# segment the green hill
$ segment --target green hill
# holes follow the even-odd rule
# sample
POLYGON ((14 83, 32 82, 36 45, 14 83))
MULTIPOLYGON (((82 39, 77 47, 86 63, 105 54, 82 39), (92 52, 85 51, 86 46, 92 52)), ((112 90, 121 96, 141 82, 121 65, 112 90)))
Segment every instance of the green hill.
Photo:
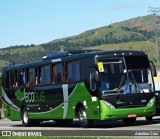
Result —
POLYGON ((30 45, 26 46, 22 45, 17 46, 13 46, 6 48, 0 49, 0 66, 5 65, 9 63, 21 63, 31 61, 40 60, 42 56, 53 53, 57 53, 59 50, 61 45, 62 47, 63 45, 66 51, 70 50, 89 49, 94 49, 92 48, 101 49, 107 49, 105 50, 114 49, 132 49, 145 50, 149 55, 152 60, 154 60, 154 45, 152 41, 151 41, 154 35, 153 29, 154 17, 153 15, 146 15, 148 16, 139 17, 116 23, 106 26, 86 31, 83 33, 73 36, 65 38, 55 40, 39 45, 30 45))
POLYGON ((113 25, 115 28, 120 27, 126 27, 133 28, 137 28, 141 30, 145 30, 149 31, 153 30, 153 26, 155 21, 155 16, 153 15, 147 15, 149 16, 145 16, 134 18, 124 21, 116 23, 113 24, 113 25))
POLYGON ((140 50, 144 51, 148 54, 149 58, 155 61, 154 52, 154 43, 149 41, 142 41, 138 42, 128 42, 124 43, 112 44, 107 44, 94 47, 94 49, 109 50, 140 50))

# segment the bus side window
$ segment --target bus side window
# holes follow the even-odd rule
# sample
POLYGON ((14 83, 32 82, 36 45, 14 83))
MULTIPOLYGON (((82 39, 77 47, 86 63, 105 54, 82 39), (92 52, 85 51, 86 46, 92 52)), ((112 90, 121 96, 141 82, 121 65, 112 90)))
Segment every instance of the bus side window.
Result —
POLYGON ((10 87, 13 88, 15 87, 15 82, 16 84, 15 79, 15 71, 10 71, 10 87))
POLYGON ((51 80, 50 75, 50 66, 43 66, 42 68, 41 66, 40 79, 40 84, 50 84, 50 78, 51 80))
POLYGON ((10 80, 10 88, 14 88, 18 86, 17 79, 17 71, 12 71, 14 70, 10 71, 10 78, 9 76, 10 80))
POLYGON ((79 81, 80 79, 80 64, 77 60, 77 62, 74 62, 74 72, 75 70, 74 75, 75 73, 74 77, 74 81, 79 81))
POLYGON ((18 87, 18 82, 17 75, 17 71, 15 71, 14 76, 15 82, 14 80, 15 86, 16 87, 18 87))
POLYGON ((27 82, 26 81, 27 76, 26 72, 28 71, 24 70, 23 69, 22 75, 23 81, 23 85, 26 85, 27 82))
POLYGON ((51 70, 52 82, 53 84, 56 83, 56 67, 55 69, 54 65, 51 66, 51 70))
POLYGON ((55 64, 57 65, 52 65, 51 67, 51 71, 52 75, 51 73, 52 77, 52 82, 53 84, 57 82, 65 82, 66 80, 66 74, 65 65, 63 64, 55 64))
POLYGON ((30 84, 29 79, 29 71, 30 70, 26 69, 26 86, 29 86, 29 82, 30 84))
POLYGON ((9 88, 9 72, 5 72, 4 75, 4 86, 5 88, 9 88))
POLYGON ((73 67, 72 63, 68 63, 67 65, 68 77, 68 81, 71 82, 73 78, 73 72, 72 71, 73 67))
POLYGON ((78 61, 74 61, 76 62, 71 62, 67 64, 68 77, 68 81, 70 82, 75 81, 79 81, 80 79, 80 62, 78 61))
POLYGON ((24 84, 23 81, 23 73, 24 72, 20 71, 18 73, 18 86, 22 86, 24 84))
POLYGON ((62 82, 65 82, 66 80, 66 68, 64 63, 62 66, 62 82))
POLYGON ((62 69, 63 65, 61 64, 56 64, 55 67, 55 80, 57 83, 62 82, 62 75, 63 77, 62 69))
POLYGON ((35 81, 36 83, 35 78, 36 78, 35 75, 35 68, 30 68, 29 71, 29 75, 30 83, 28 84, 33 85, 35 85, 35 81))
POLYGON ((40 74, 39 76, 40 68, 41 67, 37 67, 36 69, 35 67, 35 85, 38 85, 39 84, 39 80, 40 74))

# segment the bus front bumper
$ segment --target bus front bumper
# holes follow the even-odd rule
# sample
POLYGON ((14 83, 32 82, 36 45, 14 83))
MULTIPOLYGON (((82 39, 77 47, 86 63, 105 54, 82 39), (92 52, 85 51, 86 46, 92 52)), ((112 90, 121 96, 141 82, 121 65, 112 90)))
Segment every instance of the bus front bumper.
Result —
POLYGON ((156 115, 156 111, 155 100, 151 106, 142 107, 128 108, 120 108, 118 109, 114 108, 112 109, 107 106, 101 101, 100 102, 100 113, 101 117, 100 120, 112 120, 129 118, 133 117, 131 118, 136 117, 143 117, 152 116, 156 115))

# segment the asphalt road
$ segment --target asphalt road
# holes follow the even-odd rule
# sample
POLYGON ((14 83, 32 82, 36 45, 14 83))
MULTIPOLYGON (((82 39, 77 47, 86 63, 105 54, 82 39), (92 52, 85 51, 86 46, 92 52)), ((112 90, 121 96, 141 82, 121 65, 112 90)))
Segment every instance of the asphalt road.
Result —
POLYGON ((0 135, 4 135, 9 134, 13 136, 20 135, 29 135, 56 136, 126 136, 133 136, 144 137, 142 136, 156 137, 160 138, 160 116, 156 116, 152 121, 146 121, 144 117, 140 118, 137 118, 136 124, 133 126, 125 126, 121 120, 117 121, 115 121, 95 122, 93 127, 91 128, 81 128, 77 120, 73 120, 75 121, 69 126, 65 127, 61 126, 57 126, 54 121, 47 121, 42 123, 38 126, 34 127, 23 127, 21 123, 21 121, 11 121, 7 119, 0 119, 0 135))

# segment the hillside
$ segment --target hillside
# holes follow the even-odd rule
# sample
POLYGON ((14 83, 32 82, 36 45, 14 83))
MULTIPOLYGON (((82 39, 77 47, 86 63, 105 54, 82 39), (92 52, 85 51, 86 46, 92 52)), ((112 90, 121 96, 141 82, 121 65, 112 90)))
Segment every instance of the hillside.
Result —
POLYGON ((124 21, 116 23, 113 24, 113 25, 115 28, 120 27, 125 27, 123 26, 127 27, 132 28, 137 28, 141 30, 143 30, 152 31, 153 29, 153 25, 155 21, 154 22, 155 17, 153 15, 149 15, 147 16, 146 16, 134 18, 124 21))
POLYGON ((123 50, 127 49, 132 50, 141 50, 147 52, 148 55, 150 59, 154 60, 155 62, 154 54, 154 50, 153 52, 154 48, 154 43, 149 41, 143 41, 139 42, 127 42, 115 44, 106 44, 94 47, 94 49, 109 50, 123 50))
POLYGON ((154 43, 150 40, 153 38, 154 34, 153 30, 154 16, 152 15, 146 15, 148 16, 139 17, 120 22, 111 24, 111 25, 106 26, 86 31, 85 32, 78 35, 73 36, 65 38, 54 40, 47 43, 42 44, 38 45, 30 45, 26 46, 22 45, 17 46, 13 46, 6 48, 0 49, 0 66, 5 65, 9 63, 21 63, 31 61, 40 60, 42 56, 46 55, 47 54, 56 53, 60 50, 60 46, 65 46, 64 47, 66 51, 70 50, 89 49, 95 48, 106 49, 135 49, 144 50, 148 53, 149 53, 151 59, 153 60, 153 54, 154 49, 149 49, 153 47, 154 43))

